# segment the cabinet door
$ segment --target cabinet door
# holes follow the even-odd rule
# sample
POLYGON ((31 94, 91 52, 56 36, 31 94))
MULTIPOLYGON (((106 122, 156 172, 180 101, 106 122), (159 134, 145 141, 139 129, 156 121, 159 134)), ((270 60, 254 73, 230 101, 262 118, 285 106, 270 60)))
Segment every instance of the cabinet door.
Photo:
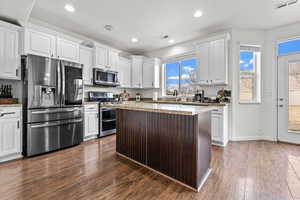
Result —
POLYGON ((143 84, 143 88, 153 88, 154 86, 154 64, 151 60, 149 61, 145 61, 143 64, 142 74, 143 76, 142 75, 143 84))
POLYGON ((86 137, 94 135, 98 135, 99 133, 99 123, 98 112, 86 112, 85 115, 85 131, 84 136, 86 137))
POLYGON ((80 51, 79 55, 80 59, 80 63, 84 65, 83 68, 83 78, 84 84, 91 85, 93 81, 92 80, 92 69, 93 63, 92 65, 93 59, 93 50, 89 48, 84 47, 80 47, 80 51))
POLYGON ((213 143, 220 144, 222 145, 224 143, 223 140, 223 129, 222 124, 223 126, 223 120, 222 113, 218 112, 212 112, 211 126, 212 130, 212 137, 213 143))
POLYGON ((18 71, 20 63, 20 58, 18 52, 18 35, 19 35, 18 31, 15 31, 3 28, 4 29, 0 28, 0 45, 1 43, 0 52, 0 61, 1 65, 0 72, 0 77, 4 79, 20 79, 18 71))
POLYGON ((141 58, 133 58, 132 61, 132 84, 131 84, 133 88, 141 88, 142 86, 142 71, 143 59, 141 58))
POLYGON ((107 67, 108 65, 108 49, 104 47, 102 47, 96 46, 95 51, 96 52, 95 59, 95 65, 100 67, 103 68, 107 67))
POLYGON ((52 35, 44 33, 29 29, 28 29, 26 30, 25 31, 25 53, 48 57, 56 57, 56 37, 52 35))
POLYGON ((60 38, 58 38, 58 57, 61 59, 73 62, 79 62, 79 44, 75 42, 68 40, 60 38))
POLYGON ((123 58, 121 58, 119 64, 119 71, 118 75, 121 86, 122 87, 126 88, 130 88, 131 86, 131 64, 130 60, 123 58))
POLYGON ((210 67, 210 76, 209 78, 212 84, 226 84, 227 82, 227 67, 226 50, 225 39, 221 39, 219 40, 218 40, 211 42, 210 49, 210 61, 209 59, 210 67))
POLYGON ((21 151, 21 138, 20 127, 20 123, 19 119, 13 118, 9 119, 1 119, 0 122, 0 156, 6 156, 11 154, 20 153, 21 151))
POLYGON ((210 51, 210 43, 206 42, 208 43, 204 43, 197 45, 197 70, 196 68, 197 75, 197 79, 198 83, 202 85, 206 85, 209 84, 209 69, 210 65, 209 61, 210 51))
POLYGON ((109 50, 108 54, 109 52, 108 67, 111 69, 109 70, 118 71, 119 59, 119 53, 115 51, 111 50, 109 50))

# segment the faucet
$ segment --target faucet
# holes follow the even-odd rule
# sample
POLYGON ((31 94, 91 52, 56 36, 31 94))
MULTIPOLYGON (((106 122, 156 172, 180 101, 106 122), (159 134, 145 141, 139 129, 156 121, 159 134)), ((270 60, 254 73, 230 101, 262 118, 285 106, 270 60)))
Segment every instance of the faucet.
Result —
POLYGON ((176 98, 176 102, 179 100, 178 95, 178 90, 175 89, 173 93, 173 96, 177 97, 176 98))

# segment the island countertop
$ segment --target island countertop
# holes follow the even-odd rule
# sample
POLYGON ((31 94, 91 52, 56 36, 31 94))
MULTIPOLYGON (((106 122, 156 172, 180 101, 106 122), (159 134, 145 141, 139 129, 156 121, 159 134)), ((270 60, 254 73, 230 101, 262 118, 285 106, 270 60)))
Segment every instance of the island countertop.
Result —
POLYGON ((171 114, 192 115, 196 115, 201 113, 210 111, 214 110, 214 107, 206 106, 205 107, 188 105, 172 104, 164 104, 154 103, 134 102, 122 102, 124 103, 116 104, 106 104, 105 107, 111 107, 119 109, 129 110, 142 111, 156 112, 161 113, 171 114))

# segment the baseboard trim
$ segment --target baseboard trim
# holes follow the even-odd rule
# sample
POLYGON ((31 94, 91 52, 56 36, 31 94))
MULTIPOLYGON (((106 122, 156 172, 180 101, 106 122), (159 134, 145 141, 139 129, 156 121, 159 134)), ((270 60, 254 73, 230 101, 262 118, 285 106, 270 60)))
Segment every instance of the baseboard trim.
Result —
POLYGON ((12 154, 7 156, 1 157, 0 158, 0 163, 14 160, 18 159, 23 158, 22 154, 20 153, 16 153, 18 154, 12 154))
POLYGON ((238 137, 233 137, 229 140, 232 141, 275 141, 277 140, 273 140, 275 139, 269 136, 236 136, 238 137))

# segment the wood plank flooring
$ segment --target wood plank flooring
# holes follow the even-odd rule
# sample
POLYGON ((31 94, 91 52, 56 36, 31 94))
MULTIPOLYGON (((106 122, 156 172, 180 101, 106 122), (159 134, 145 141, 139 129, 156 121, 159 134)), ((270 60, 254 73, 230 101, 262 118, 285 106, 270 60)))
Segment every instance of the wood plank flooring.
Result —
POLYGON ((116 156, 115 151, 115 135, 101 139, 98 139, 86 142, 78 146, 60 151, 36 157, 9 162, 0 164, 0 200, 40 200, 49 199, 57 200, 80 199, 91 200, 98 199, 102 200, 113 199, 140 199, 144 200, 153 199, 173 199, 233 200, 300 200, 300 146, 281 143, 275 143, 262 141, 231 143, 225 149, 213 146, 212 161, 212 174, 200 192, 196 193, 153 172, 116 156))

